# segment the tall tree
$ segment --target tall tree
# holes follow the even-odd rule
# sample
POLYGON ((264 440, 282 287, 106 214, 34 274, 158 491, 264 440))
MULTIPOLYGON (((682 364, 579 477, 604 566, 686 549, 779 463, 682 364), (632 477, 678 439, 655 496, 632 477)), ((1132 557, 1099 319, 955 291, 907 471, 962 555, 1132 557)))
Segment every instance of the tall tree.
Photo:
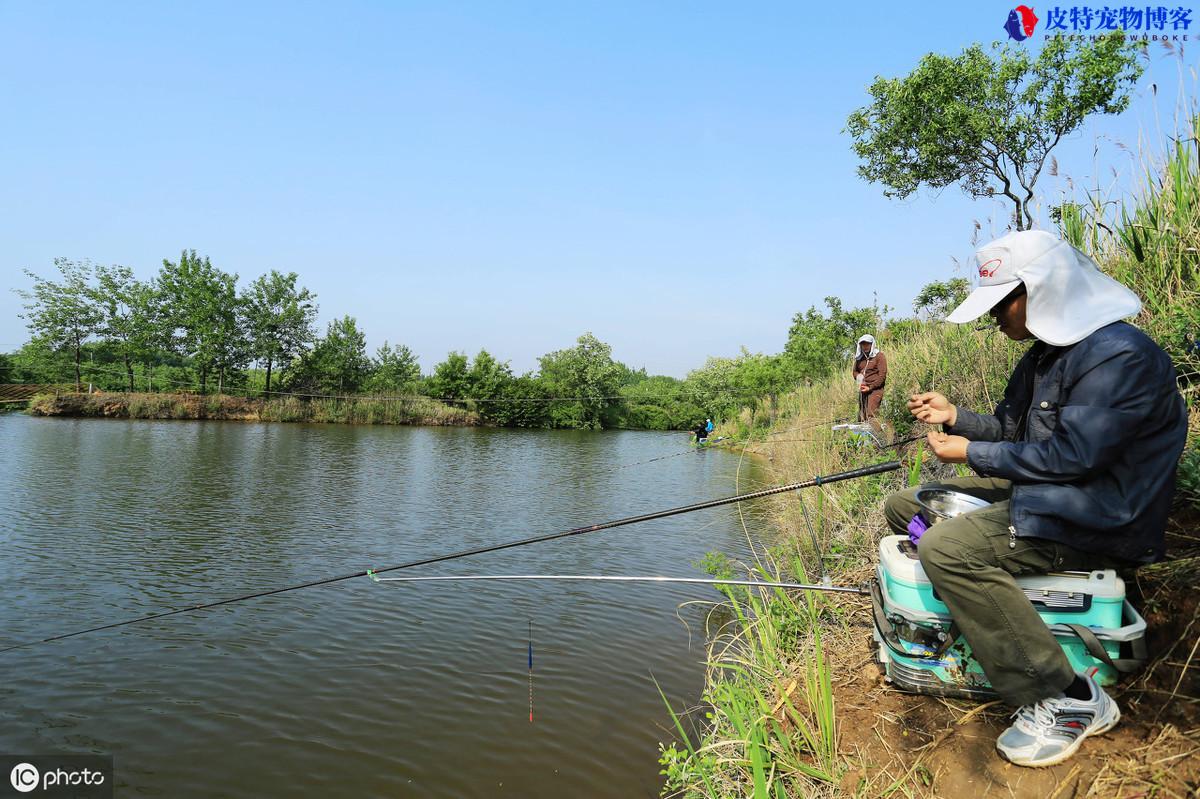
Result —
POLYGON ((432 374, 428 379, 427 388, 432 397, 443 400, 460 400, 471 396, 471 391, 469 359, 465 353, 451 351, 443 362, 436 365, 432 374))
POLYGON ((158 277, 159 290, 162 296, 166 336, 178 352, 194 359, 199 372, 201 393, 206 393, 208 376, 215 368, 222 382, 226 372, 247 362, 247 350, 244 333, 240 324, 239 304, 236 289, 237 276, 226 273, 212 266, 208 258, 199 258, 194 250, 184 250, 178 262, 164 261, 158 277))
POLYGON ((359 330, 355 319, 348 315, 329 323, 325 337, 318 340, 309 357, 318 387, 323 393, 346 394, 358 392, 363 386, 370 372, 371 364, 366 352, 365 335, 359 330))
POLYGON ((1135 58, 1134 44, 1127 44, 1120 31, 1092 40, 1062 37, 1048 39, 1035 60, 1028 49, 996 44, 990 54, 977 43, 955 57, 930 53, 904 78, 877 78, 869 89, 873 103, 854 111, 846 125, 861 163, 857 173, 868 181, 883 183, 885 196, 907 198, 923 184, 936 189, 957 184, 971 197, 1002 195, 1013 202, 1016 230, 1031 228, 1034 188, 1048 156, 1061 139, 1077 129, 1090 114, 1118 114, 1129 105, 1129 91, 1143 70, 1135 58))
POLYGON ((420 378, 420 369, 416 356, 407 346, 399 345, 392 347, 385 341, 383 345, 377 349, 372 365, 372 370, 368 388, 374 393, 401 392, 411 391, 420 378))
POLYGON ((40 339, 54 349, 67 349, 73 353, 76 391, 81 391, 81 352, 84 344, 100 327, 102 316, 94 298, 93 279, 95 267, 88 261, 77 262, 64 258, 56 258, 54 263, 62 278, 56 281, 43 278, 26 269, 25 274, 35 282, 31 290, 16 290, 25 301, 26 314, 22 314, 33 337, 40 339))
POLYGON ((314 326, 317 310, 314 295, 306 289, 296 287, 298 276, 293 272, 284 274, 272 269, 269 274, 261 276, 250 284, 243 295, 243 311, 252 355, 265 365, 266 371, 265 393, 270 393, 273 366, 284 368, 316 338, 314 326))
POLYGON ((133 364, 149 360, 160 346, 160 338, 157 316, 159 307, 154 287, 135 278, 131 268, 117 265, 109 266, 100 265, 95 268, 97 281, 92 291, 94 300, 101 313, 101 322, 97 333, 119 353, 125 368, 129 392, 135 391, 133 364))
POLYGON ((827 316, 813 307, 795 315, 785 346, 785 354, 794 362, 796 378, 811 380, 820 377, 835 367, 841 354, 853 352, 858 336, 875 332, 880 326, 887 309, 865 308, 845 309, 839 298, 831 296, 824 299, 829 312, 827 316))
POLYGON ((935 281, 924 285, 912 304, 915 313, 929 319, 941 320, 954 308, 965 300, 970 291, 970 285, 965 278, 958 277, 943 281, 935 281))
POLYGON ((616 400, 623 372, 623 367, 612 359, 611 347, 589 332, 580 336, 575 347, 550 353, 539 359, 541 377, 549 387, 553 395, 570 399, 555 404, 551 415, 557 425, 599 429, 607 406, 616 400))

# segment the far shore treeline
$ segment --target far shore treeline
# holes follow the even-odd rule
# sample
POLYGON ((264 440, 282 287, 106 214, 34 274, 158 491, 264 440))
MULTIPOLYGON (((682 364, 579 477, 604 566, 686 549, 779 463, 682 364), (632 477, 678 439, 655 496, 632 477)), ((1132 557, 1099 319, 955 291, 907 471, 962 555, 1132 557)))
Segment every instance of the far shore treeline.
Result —
MULTIPOLYGON (((795 315, 783 353, 768 355, 746 352, 732 358, 713 357, 682 380, 635 369, 613 359, 610 345, 585 332, 570 346, 541 356, 537 371, 518 375, 484 348, 475 354, 451 352, 427 374, 422 374, 415 354, 402 343, 386 342, 371 354, 355 317, 346 314, 317 329, 317 297, 301 285, 299 275, 272 270, 244 285, 193 250, 184 250, 177 260, 165 260, 154 278, 140 281, 130 268, 59 258, 49 276, 26 269, 27 287, 14 288, 24 299, 31 339, 16 352, 0 355, 0 383, 57 384, 110 392, 233 395, 296 402, 320 402, 353 396, 413 400, 422 396, 451 405, 488 424, 517 427, 687 429, 709 417, 720 418, 797 385, 824 377, 850 353, 859 334, 879 331, 889 308, 845 308, 837 298, 826 298, 823 311, 813 307, 795 315)), ((887 322, 893 333, 942 311, 967 289, 965 279, 927 285, 914 305, 919 318, 887 322)))

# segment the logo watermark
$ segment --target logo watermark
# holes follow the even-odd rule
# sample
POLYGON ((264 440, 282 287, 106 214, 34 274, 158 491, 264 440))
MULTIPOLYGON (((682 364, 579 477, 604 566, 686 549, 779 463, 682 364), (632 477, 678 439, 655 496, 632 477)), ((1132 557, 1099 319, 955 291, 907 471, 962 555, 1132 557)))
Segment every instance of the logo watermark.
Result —
POLYGON ((83 799, 113 799, 113 756, 88 755, 0 755, 0 775, 7 771, 9 775, 8 783, 4 784, 0 776, 0 797, 79 797, 83 799))
MULTIPOLYGON (((1104 6, 1095 7, 1078 5, 1066 7, 1056 5, 1045 10, 1043 30, 1046 38, 1093 39, 1118 32, 1130 41, 1166 41, 1187 42, 1194 9, 1181 6, 1144 5, 1104 6)), ((1011 41, 1023 42, 1033 36, 1040 20, 1031 6, 1019 5, 1009 11, 1004 27, 1011 41)))
POLYGON ((1033 35, 1034 31, 1039 20, 1032 8, 1024 5, 1019 5, 1010 11, 1009 15, 1004 27, 1010 38, 1016 41, 1023 41, 1033 35))

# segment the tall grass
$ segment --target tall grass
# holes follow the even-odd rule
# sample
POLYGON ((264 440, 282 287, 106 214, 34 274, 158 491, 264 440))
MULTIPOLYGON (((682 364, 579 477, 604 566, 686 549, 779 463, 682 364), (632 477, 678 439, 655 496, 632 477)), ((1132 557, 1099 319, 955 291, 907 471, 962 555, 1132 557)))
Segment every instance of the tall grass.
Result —
MULTIPOLYGON (((755 595, 728 594, 735 621, 713 661, 706 699, 712 707, 708 729, 686 744, 686 751, 664 748, 665 793, 727 797, 825 796, 837 793, 833 781, 848 766, 838 760, 835 694, 829 686, 830 652, 824 643, 832 630, 819 628, 837 618, 820 610, 822 600, 774 592, 755 595), (793 683, 804 686, 798 703, 789 688, 793 683), (800 625, 794 632, 781 632, 793 623, 800 625)), ((1144 308, 1135 321, 1172 357, 1189 409, 1190 443, 1181 460, 1178 489, 1182 500, 1200 504, 1200 243, 1200 114, 1188 117, 1187 133, 1173 141, 1159 161, 1145 160, 1143 184, 1137 195, 1115 204, 1094 196, 1061 206, 1060 228, 1064 237, 1094 257, 1100 267, 1142 296, 1144 308)), ((1000 334, 940 323, 907 323, 878 337, 889 358, 888 386, 880 413, 887 433, 903 436, 919 432, 905 406, 908 395, 919 390, 939 390, 964 407, 990 412, 1000 399, 1008 377, 1027 345, 1012 342, 1000 334)), ((858 398, 853 383, 836 370, 831 377, 746 410, 720 427, 718 434, 740 437, 766 458, 772 477, 786 483, 894 457, 829 429, 833 422, 855 418, 858 398)), ((791 567, 798 578, 817 564, 821 554, 837 554, 835 582, 853 582, 866 576, 885 523, 880 509, 885 495, 909 485, 959 473, 961 469, 940 464, 917 446, 908 448, 907 469, 891 474, 821 486, 820 537, 815 552, 799 502, 777 497, 773 515, 786 543, 802 554, 791 567)), ((908 790, 897 782, 888 791, 908 790)))
MULTIPOLYGON (((667 705, 684 748, 664 747, 661 758, 667 780, 665 791, 690 796, 751 796, 755 799, 768 799, 797 796, 815 786, 835 784, 840 775, 836 707, 823 627, 840 617, 821 597, 772 589, 738 589, 724 588, 732 618, 710 644, 708 688, 704 700, 712 709, 707 718, 712 727, 703 746, 691 742, 681 715, 667 705)), ((756 567, 748 571, 753 578, 770 581, 780 579, 781 572, 756 567)), ((803 568, 797 559, 793 571, 803 568)))
POLYGON ((307 400, 291 396, 267 400, 218 395, 114 393, 84 394, 67 393, 38 395, 31 400, 29 408, 35 414, 51 416, 85 416, 145 419, 197 419, 362 424, 470 426, 480 424, 479 414, 423 397, 415 397, 399 400, 370 397, 338 398, 307 400))

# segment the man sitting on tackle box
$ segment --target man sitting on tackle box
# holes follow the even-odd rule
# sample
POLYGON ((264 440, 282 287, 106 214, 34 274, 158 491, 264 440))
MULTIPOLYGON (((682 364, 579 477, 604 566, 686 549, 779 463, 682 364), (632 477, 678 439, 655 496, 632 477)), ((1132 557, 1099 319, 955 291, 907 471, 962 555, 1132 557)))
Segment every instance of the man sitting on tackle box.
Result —
MULTIPOLYGON (((1088 676, 1076 674, 1056 640, 1014 580, 1014 575, 1057 571, 1131 567, 1160 560, 1177 463, 1185 442, 1187 417, 1170 358, 1140 330, 1122 321, 1141 310, 1138 296, 1101 272, 1087 256, 1045 231, 1021 231, 1005 236, 977 251, 979 286, 947 319, 962 324, 989 312, 1003 333, 1013 340, 1036 340, 1013 371, 1002 401, 990 416, 953 406, 940 392, 914 394, 907 405, 918 421, 943 425, 945 432, 929 432, 928 445, 943 463, 968 463, 979 477, 949 479, 938 485, 979 497, 994 504, 936 524, 921 536, 917 552, 925 572, 951 613, 996 692, 1017 709, 1014 722, 998 739, 997 748, 1006 759, 1023 766, 1050 766, 1071 757, 1086 737, 1112 729, 1121 717, 1116 703, 1088 676)), ((891 529, 903 535, 918 509, 913 488, 889 497, 884 508, 891 529)))

